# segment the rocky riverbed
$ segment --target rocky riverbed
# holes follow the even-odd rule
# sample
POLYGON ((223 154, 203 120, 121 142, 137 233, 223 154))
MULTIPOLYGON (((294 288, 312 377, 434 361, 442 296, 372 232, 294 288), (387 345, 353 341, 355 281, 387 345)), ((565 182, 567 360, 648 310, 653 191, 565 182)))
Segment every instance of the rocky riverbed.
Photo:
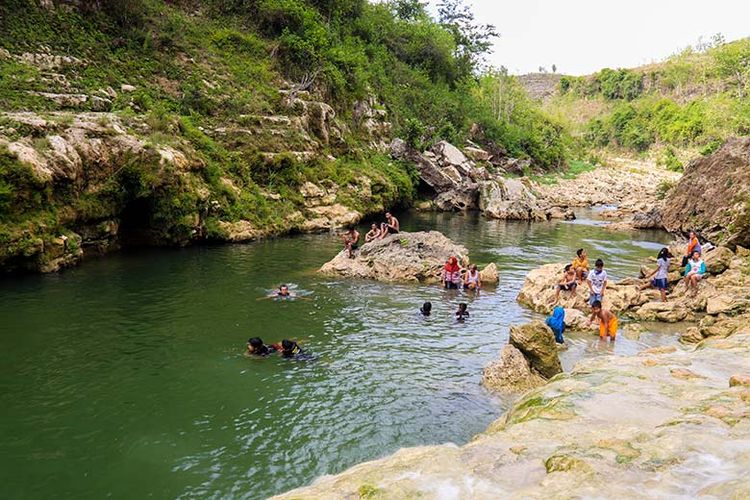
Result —
POLYGON ((579 363, 572 373, 559 375, 542 387, 529 392, 483 434, 465 446, 445 445, 404 449, 390 457, 359 465, 338 475, 322 477, 311 486, 284 494, 277 498, 459 498, 496 498, 503 495, 536 498, 593 496, 612 498, 645 497, 689 497, 700 496, 741 498, 750 494, 750 374, 750 330, 746 327, 728 337, 707 339, 696 347, 650 348, 633 357, 607 356, 579 363))

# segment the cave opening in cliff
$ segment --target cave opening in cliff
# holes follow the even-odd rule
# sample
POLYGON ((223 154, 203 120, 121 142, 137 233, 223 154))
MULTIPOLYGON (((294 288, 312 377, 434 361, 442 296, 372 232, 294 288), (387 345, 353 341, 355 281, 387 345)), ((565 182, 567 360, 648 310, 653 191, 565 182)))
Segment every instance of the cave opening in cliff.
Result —
POLYGON ((120 214, 119 241, 123 247, 149 246, 154 244, 153 231, 151 226, 152 222, 153 206, 152 198, 142 198, 140 197, 129 200, 120 214))
POLYGON ((435 189, 424 181, 425 180, 420 179, 417 188, 417 195, 418 199, 423 200, 434 200, 438 194, 435 189))

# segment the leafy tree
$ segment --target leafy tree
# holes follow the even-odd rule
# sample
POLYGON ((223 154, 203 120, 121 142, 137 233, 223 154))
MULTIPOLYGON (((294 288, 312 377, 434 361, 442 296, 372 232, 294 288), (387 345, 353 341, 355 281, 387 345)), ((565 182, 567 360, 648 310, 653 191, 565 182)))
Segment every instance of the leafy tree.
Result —
POLYGON ((389 2, 389 6, 399 20, 400 19, 406 21, 424 20, 428 18, 426 7, 427 3, 419 0, 394 0, 389 2))
POLYGON ((482 65, 485 57, 491 50, 493 39, 499 36, 495 26, 490 24, 480 24, 476 22, 474 14, 463 0, 441 0, 438 6, 439 21, 452 35, 456 44, 456 56, 460 61, 464 75, 469 75, 482 65))
POLYGON ((557 67, 553 62, 551 69, 552 67, 552 72, 555 73, 556 73, 557 69, 557 67))
POLYGON ((717 72, 720 76, 730 78, 736 86, 739 98, 743 98, 750 84, 750 39, 746 39, 733 43, 720 46, 714 53, 714 58, 717 72))

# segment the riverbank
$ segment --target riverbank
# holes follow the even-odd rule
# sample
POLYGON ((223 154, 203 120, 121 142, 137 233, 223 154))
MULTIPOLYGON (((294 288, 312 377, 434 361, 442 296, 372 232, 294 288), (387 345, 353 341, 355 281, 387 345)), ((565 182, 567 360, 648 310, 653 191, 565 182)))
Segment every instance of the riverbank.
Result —
POLYGON ((466 446, 446 445, 405 449, 388 458, 359 465, 339 475, 320 478, 312 486, 287 493, 276 498, 348 498, 356 495, 388 498, 418 496, 464 498, 495 498, 499 495, 518 495, 528 497, 557 497, 594 495, 612 498, 642 496, 728 496, 750 492, 750 462, 750 391, 746 371, 750 363, 750 331, 746 328, 727 338, 706 340, 696 348, 655 348, 631 357, 604 357, 579 363, 571 373, 557 376, 547 385, 529 393, 485 432, 466 446))

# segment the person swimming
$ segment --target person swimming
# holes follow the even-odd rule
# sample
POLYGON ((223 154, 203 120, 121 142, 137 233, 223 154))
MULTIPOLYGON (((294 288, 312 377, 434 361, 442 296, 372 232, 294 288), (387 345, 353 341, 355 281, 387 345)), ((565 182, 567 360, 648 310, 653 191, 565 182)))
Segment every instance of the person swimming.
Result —
POLYGON ((431 302, 427 301, 421 306, 420 310, 420 314, 423 316, 430 316, 431 314, 432 305, 431 302))
POLYGON ((262 356, 266 356, 278 350, 276 346, 272 345, 268 345, 264 344, 261 338, 258 337, 248 338, 246 355, 262 356))
POLYGON ((296 342, 288 339, 284 339, 281 343, 281 349, 280 353, 282 357, 287 358, 293 358, 304 354, 304 352, 299 346, 296 342))
POLYGON ((463 322, 465 319, 469 317, 469 314, 466 303, 461 303, 458 305, 458 309, 455 314, 456 320, 459 321, 463 322))
POLYGON ((292 297, 294 296, 287 285, 285 284, 281 284, 283 285, 280 285, 277 291, 275 291, 273 296, 280 297, 292 297))

